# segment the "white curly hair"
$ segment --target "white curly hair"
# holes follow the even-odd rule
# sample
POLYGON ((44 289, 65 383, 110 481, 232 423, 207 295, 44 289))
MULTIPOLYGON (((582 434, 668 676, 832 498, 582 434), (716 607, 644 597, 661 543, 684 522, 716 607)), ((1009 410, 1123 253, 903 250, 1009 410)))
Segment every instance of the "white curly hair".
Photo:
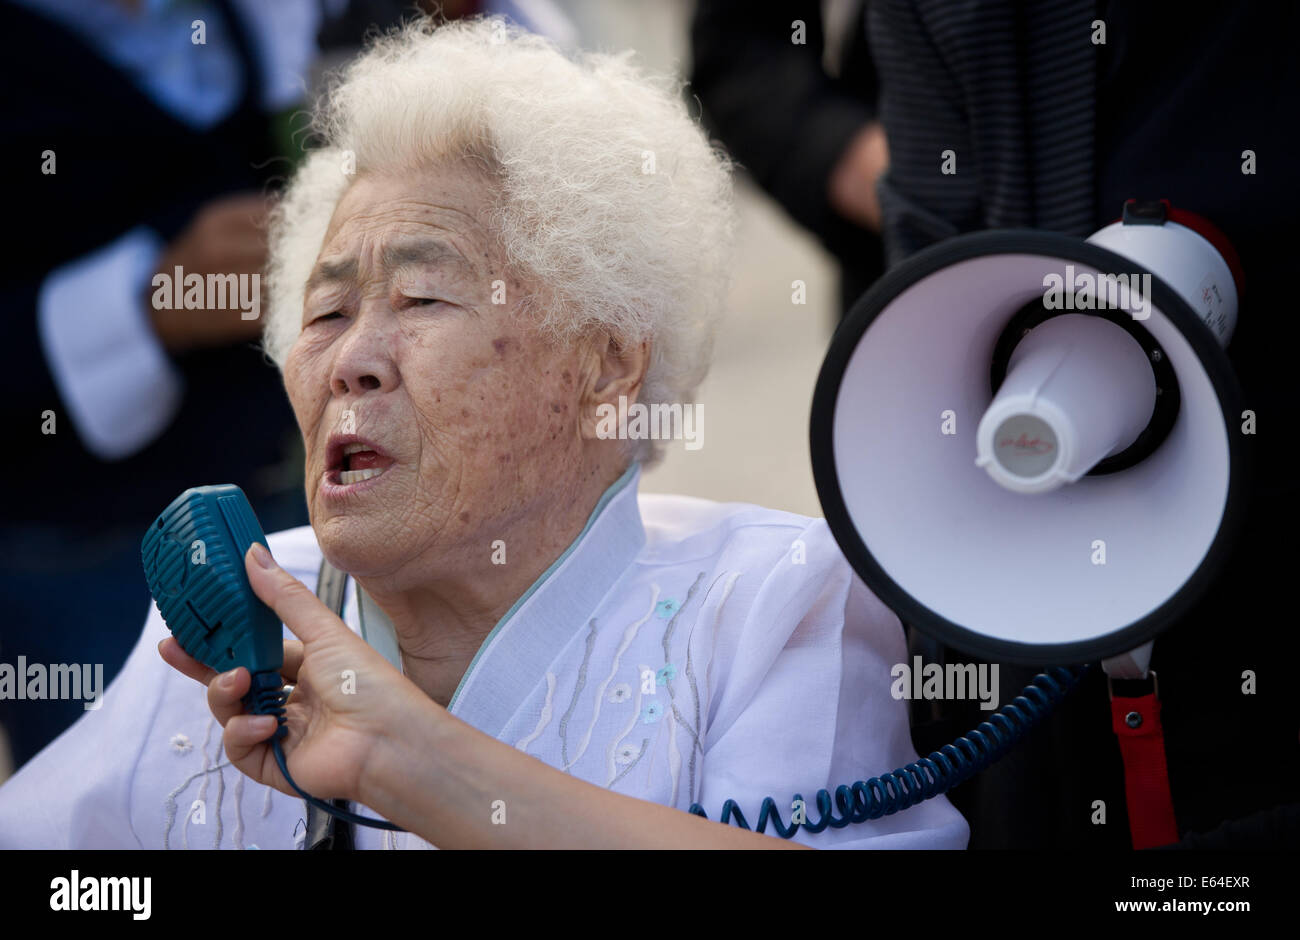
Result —
MULTIPOLYGON (((726 295, 735 221, 730 161, 689 114, 678 80, 639 69, 630 53, 566 55, 542 37, 521 32, 500 18, 477 18, 442 24, 421 17, 377 39, 336 78, 316 109, 311 128, 324 145, 313 150, 292 180, 272 217, 269 307, 263 342, 266 353, 280 368, 300 331, 303 293, 335 207, 354 176, 372 170, 410 170, 448 159, 471 159, 495 186, 495 201, 488 220, 513 270, 541 286, 520 308, 562 340, 599 327, 624 342, 651 341, 651 359, 639 398, 643 403, 688 403, 708 369, 715 328, 726 295)), ((651 464, 659 454, 657 440, 629 441, 630 457, 651 464)))

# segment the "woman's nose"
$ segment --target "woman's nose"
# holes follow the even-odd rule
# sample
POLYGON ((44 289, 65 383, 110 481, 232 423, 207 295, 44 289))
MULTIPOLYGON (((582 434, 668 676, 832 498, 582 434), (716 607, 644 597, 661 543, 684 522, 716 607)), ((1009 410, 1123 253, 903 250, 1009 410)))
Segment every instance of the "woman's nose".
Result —
POLYGON ((342 375, 336 375, 333 384, 333 390, 340 395, 345 395, 352 392, 378 389, 382 387, 382 382, 378 377, 369 373, 349 377, 342 375))
POLYGON ((331 391, 336 395, 355 395, 373 391, 391 391, 397 386, 397 372, 391 357, 391 338, 384 331, 377 317, 363 315, 350 325, 334 363, 330 381, 331 391))

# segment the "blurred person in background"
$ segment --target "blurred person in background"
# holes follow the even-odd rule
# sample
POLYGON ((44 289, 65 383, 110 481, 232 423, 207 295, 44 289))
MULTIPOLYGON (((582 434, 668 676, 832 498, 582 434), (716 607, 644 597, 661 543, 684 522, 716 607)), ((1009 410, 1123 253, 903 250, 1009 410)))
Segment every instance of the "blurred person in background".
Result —
MULTIPOLYGON (((234 482, 244 489, 266 525, 276 528, 305 522, 298 441, 276 372, 256 347, 262 319, 244 317, 262 299, 251 290, 266 261, 267 185, 291 169, 288 114, 302 103, 321 13, 315 0, 172 2, 21 0, 0 6, 0 32, 6 43, 0 79, 11 92, 5 116, 7 176, 14 184, 1 298, 7 330, 3 391, 19 432, 24 492, 5 502, 0 547, 0 596, 7 615, 0 629, 0 663, 101 664, 106 684, 125 661, 150 600, 141 572, 140 541, 144 526, 176 493, 199 482, 234 482), (173 277, 244 276, 245 296, 204 294, 198 308, 156 303, 154 275, 173 277)), ((83 699, 0 700, 0 714, 19 767, 86 709, 83 699)))
MULTIPOLYGON (((1212 221, 1235 246, 1245 273, 1239 321, 1227 351, 1260 430, 1243 438, 1255 468, 1248 511, 1229 563, 1190 615, 1156 638, 1150 666, 1158 676, 1170 794, 1183 846, 1294 847, 1300 837, 1300 719, 1293 671, 1300 649, 1290 624, 1290 539, 1297 525, 1294 444, 1296 318, 1291 315, 1294 224, 1300 205, 1294 174, 1294 102, 1300 92, 1300 63, 1292 49, 1300 18, 1295 5, 1207 2, 1127 4, 1105 0, 955 4, 917 0, 872 0, 868 18, 892 163, 878 185, 890 265, 956 234, 996 228, 1037 228, 1085 237, 1118 218, 1125 199, 1163 199, 1212 221), (954 151, 956 173, 943 172, 945 150, 954 151)), ((951 796, 972 822, 972 847, 1129 847, 1135 823, 1127 815, 1123 761, 1111 723, 1106 675, 1096 668, 1033 735, 951 796), (1097 800, 1105 805, 1105 825, 1095 821, 1097 800)), ((925 754, 986 718, 971 702, 916 703, 913 718, 918 751, 925 754)), ((1000 699, 1010 701, 1038 669, 1003 666, 1000 699)), ((914 648, 932 662, 973 660, 914 634, 914 648)), ((1113 682, 1114 695, 1137 696, 1156 691, 1151 679, 1113 682)))
MULTIPOLYGON (((0 300, 10 329, 4 387, 23 442, 23 474, 37 485, 1 510, 0 595, 8 615, 0 633, 0 662, 17 670, 24 665, 102 665, 100 693, 124 663, 150 599, 141 573, 140 540, 144 526, 180 491, 198 483, 231 482, 242 486, 267 529, 291 527, 307 521, 301 490, 301 445, 275 369, 256 348, 263 324, 248 302, 266 261, 267 197, 289 174, 307 142, 303 130, 311 74, 356 52, 367 30, 386 27, 418 11, 408 0, 8 0, 0 5, 0 33, 9 42, 0 76, 13 93, 4 116, 8 177, 33 183, 15 187, 13 230, 19 233, 3 267, 0 300), (248 291, 207 307, 158 303, 154 276, 167 275, 164 295, 183 298, 185 276, 245 279, 248 291)), ((0 780, 24 763, 85 711, 89 689, 79 697, 24 699, 0 691, 0 780)), ((573 25, 547 0, 451 0, 440 7, 448 19, 493 9, 566 45, 573 41, 573 25)))
POLYGON ((691 26, 691 90, 699 97, 705 123, 762 188, 796 221, 811 232, 839 262, 841 316, 881 274, 884 267, 880 211, 875 185, 888 164, 888 148, 877 110, 878 83, 867 40, 863 1, 824 4, 819 0, 745 2, 741 0, 698 0, 691 26), (836 44, 830 36, 833 18, 822 13, 838 12, 843 40, 836 44), (839 64, 834 73, 828 68, 827 59, 839 64))

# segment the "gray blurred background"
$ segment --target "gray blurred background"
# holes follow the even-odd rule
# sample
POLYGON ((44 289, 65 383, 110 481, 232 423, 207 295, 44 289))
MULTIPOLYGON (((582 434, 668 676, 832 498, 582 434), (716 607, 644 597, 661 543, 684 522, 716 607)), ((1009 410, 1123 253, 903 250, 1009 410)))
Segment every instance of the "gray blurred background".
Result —
MULTIPOLYGON (((807 440, 810 403, 817 373, 837 316, 836 273, 831 258, 814 238, 792 223, 772 200, 740 174, 737 183, 739 218, 736 264, 724 321, 718 337, 713 367, 697 398, 704 406, 703 447, 688 452, 680 441, 669 444, 663 462, 645 474, 642 491, 679 493, 722 501, 743 501, 820 517, 821 513, 812 479, 807 440), (792 281, 806 284, 806 304, 792 304, 792 281)), ((610 51, 633 48, 648 66, 681 74, 689 62, 688 29, 692 3, 685 0, 553 0, 577 28, 577 42, 584 48, 610 51)))

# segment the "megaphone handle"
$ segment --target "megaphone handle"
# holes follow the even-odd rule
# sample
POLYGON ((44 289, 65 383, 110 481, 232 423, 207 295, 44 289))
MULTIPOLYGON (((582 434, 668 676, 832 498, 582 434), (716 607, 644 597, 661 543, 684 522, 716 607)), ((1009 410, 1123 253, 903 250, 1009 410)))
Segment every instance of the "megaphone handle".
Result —
POLYGON ((1154 639, 1128 651, 1101 661, 1102 669, 1110 679, 1134 679, 1143 680, 1147 677, 1154 644, 1154 639))
POLYGON ((1112 728, 1118 739, 1124 767, 1125 791, 1131 837, 1134 849, 1153 848, 1178 841, 1178 832, 1170 788, 1164 742, 1157 674, 1149 669, 1153 640, 1133 650, 1103 661, 1111 707, 1112 728), (1115 694, 1114 680, 1125 683, 1124 695, 1115 694))

